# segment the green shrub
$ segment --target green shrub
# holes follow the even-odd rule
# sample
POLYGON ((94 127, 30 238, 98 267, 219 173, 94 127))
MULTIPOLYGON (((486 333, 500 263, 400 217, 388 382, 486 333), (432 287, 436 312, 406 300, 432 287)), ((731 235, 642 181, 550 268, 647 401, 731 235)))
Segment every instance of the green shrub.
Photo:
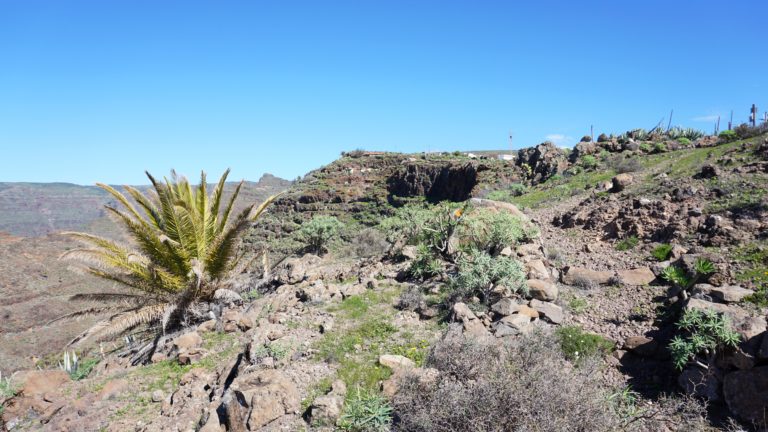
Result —
POLYGON ((639 145, 639 149, 643 152, 646 153, 650 153, 654 150, 653 149, 650 144, 646 143, 643 143, 639 145))
POLYGON ((687 272, 678 266, 670 265, 663 270, 661 277, 665 280, 669 282, 682 288, 687 289, 691 284, 692 279, 688 276, 687 272))
POLYGON ((8 377, 3 378, 0 372, 0 398, 4 399, 6 398, 10 398, 16 395, 19 390, 13 385, 8 377))
POLYGON ((385 235, 387 240, 391 243, 395 244, 399 242, 407 244, 415 244, 431 214, 430 210, 419 205, 409 204, 396 210, 395 214, 382 220, 378 227, 385 235))
POLYGON ((580 160, 580 164, 583 168, 588 170, 596 168, 598 165, 598 161, 594 156, 590 155, 584 155, 586 156, 582 156, 580 160))
POLYGON ((309 221, 302 224, 298 232, 298 238, 309 250, 319 254, 323 253, 327 248, 330 241, 339 234, 344 225, 336 217, 324 215, 317 215, 309 221))
POLYGON ((563 353, 567 359, 579 364, 586 358, 597 355, 603 355, 608 353, 615 347, 613 342, 596 334, 586 332, 577 326, 565 326, 559 328, 556 332, 563 353))
POLYGON ((651 254, 653 258, 654 258, 658 261, 666 261, 670 257, 672 252, 673 246, 669 244, 661 244, 652 250, 651 254))
POLYGON ((362 391, 358 389, 346 400, 344 408, 339 425, 342 430, 353 432, 389 432, 392 420, 392 409, 388 402, 382 395, 369 391, 362 391))
POLYGON ((725 130, 721 132, 718 136, 720 139, 726 142, 731 142, 737 140, 738 138, 736 131, 732 130, 725 130))
POLYGON ((694 285, 705 276, 714 273, 716 270, 713 264, 708 260, 700 258, 696 258, 693 265, 693 268, 690 274, 683 269, 679 267, 671 265, 664 269, 662 273, 662 278, 673 284, 678 286, 686 290, 694 285))
POLYGON ((100 361, 98 358, 87 358, 78 363, 77 369, 70 372, 70 376, 74 381, 78 381, 87 378, 90 374, 94 368, 100 361))
POLYGON ((458 274, 451 281, 449 285, 451 292, 451 300, 468 299, 477 294, 486 305, 491 291, 495 285, 502 285, 508 288, 513 292, 527 292, 526 274, 519 262, 511 258, 500 256, 493 257, 485 252, 474 252, 460 259, 458 263, 458 274))
POLYGON ((625 251, 633 249, 639 244, 639 239, 635 236, 631 236, 620 241, 616 244, 615 249, 619 251, 625 251))
POLYGON ((654 154, 655 153, 663 153, 667 151, 668 149, 665 143, 663 142, 656 142, 653 147, 654 154))
POLYGON ((677 139, 678 143, 685 146, 690 145, 691 141, 691 140, 685 137, 682 137, 677 139))
POLYGON ((409 269, 410 275, 423 280, 438 275, 442 272, 443 268, 441 260, 436 255, 434 251, 424 244, 420 244, 417 248, 416 258, 411 263, 409 269))
POLYGON ((497 212, 483 208, 477 209, 466 215, 456 232, 464 249, 472 249, 486 251, 494 255, 507 246, 513 247, 518 244, 526 242, 537 236, 538 232, 534 226, 521 219, 506 212, 497 212))
POLYGON ((681 370, 690 362, 700 363, 704 365, 711 364, 717 352, 726 347, 736 347, 740 340, 740 335, 732 329, 728 318, 710 310, 704 311, 692 309, 685 311, 677 324, 678 329, 684 333, 673 338, 669 346, 673 361, 676 367, 681 370))

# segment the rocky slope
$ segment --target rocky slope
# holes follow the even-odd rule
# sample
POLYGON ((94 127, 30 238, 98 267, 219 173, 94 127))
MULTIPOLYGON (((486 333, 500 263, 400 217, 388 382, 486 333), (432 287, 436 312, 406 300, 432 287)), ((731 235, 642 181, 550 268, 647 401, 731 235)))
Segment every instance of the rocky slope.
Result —
MULTIPOLYGON (((0 295, 3 299, 0 303, 0 370, 6 374, 21 368, 33 366, 39 359, 58 352, 65 343, 92 323, 95 318, 88 318, 80 321, 57 324, 54 330, 44 324, 57 317, 92 305, 69 302, 68 298, 75 293, 109 291, 113 285, 82 274, 74 273, 68 268, 69 264, 58 260, 59 255, 79 244, 55 233, 62 230, 78 230, 119 238, 123 235, 115 224, 107 217, 103 205, 108 204, 114 205, 101 189, 67 184, 46 184, 0 183, 0 231, 7 230, 11 235, 0 233, 0 295)), ((291 182, 267 174, 257 182, 246 182, 240 194, 239 206, 262 201, 267 197, 288 188, 291 182)), ((229 184, 226 188, 230 194, 235 185, 229 184)))
POLYGON ((393 408, 393 430, 447 430, 470 417, 476 430, 512 430, 534 424, 544 430, 637 430, 641 431, 758 430, 767 426, 764 409, 768 404, 768 337, 766 331, 768 257, 765 234, 768 223, 768 136, 760 135, 729 143, 709 136, 688 144, 658 136, 647 142, 606 137, 597 143, 582 142, 569 154, 547 143, 521 152, 516 161, 473 159, 463 155, 408 155, 356 152, 306 176, 272 207, 264 225, 254 229, 244 247, 256 249, 278 243, 300 224, 319 214, 334 214, 355 229, 375 225, 408 201, 470 201, 468 220, 483 207, 492 212, 530 219, 542 234, 498 249, 497 256, 520 263, 525 291, 494 283, 482 295, 459 300, 449 296, 458 264, 446 261, 438 275, 421 280, 408 272, 420 255, 414 247, 355 255, 334 252, 327 255, 291 254, 266 276, 255 265, 241 295, 211 306, 213 319, 196 324, 163 344, 147 366, 131 366, 121 344, 82 354, 98 364, 83 379, 54 369, 19 372, 8 383, 19 394, 4 403, 4 427, 10 430, 198 430, 202 431, 357 430, 350 423, 361 392, 383 398, 393 408), (678 370, 671 361, 670 342, 680 332, 676 323, 685 310, 713 310, 727 317, 739 340, 734 346, 718 348, 703 367, 690 361, 678 370), (491 367, 499 346, 524 359, 501 387, 472 367, 491 367), (672 284, 662 276, 673 266, 689 276, 691 284, 672 284), (512 423, 483 424, 481 419, 498 419, 494 405, 506 413, 521 411, 512 423), (712 272, 695 273, 702 260, 712 263, 712 272), (528 390, 508 384, 523 381, 528 390), (463 415, 447 422, 453 411, 463 415), (488 196, 509 201, 481 200, 488 196))

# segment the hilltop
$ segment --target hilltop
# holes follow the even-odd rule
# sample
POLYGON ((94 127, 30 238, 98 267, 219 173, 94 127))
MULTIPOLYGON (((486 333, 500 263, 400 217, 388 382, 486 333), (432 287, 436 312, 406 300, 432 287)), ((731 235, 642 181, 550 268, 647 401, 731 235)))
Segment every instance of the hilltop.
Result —
MULTIPOLYGON (((420 431, 604 430, 673 431, 758 430, 766 425, 763 410, 768 403, 768 277, 768 136, 764 129, 742 127, 719 136, 687 136, 691 131, 646 132, 639 129, 617 136, 586 137, 571 150, 546 143, 518 151, 511 160, 484 153, 411 154, 353 151, 295 181, 245 237, 240 250, 252 258, 232 288, 239 292, 202 307, 205 313, 182 334, 171 335, 145 365, 134 364, 137 343, 129 340, 79 351, 83 367, 68 373, 54 369, 61 353, 38 362, 44 370, 19 372, 7 384, 20 394, 6 401, 3 418, 9 430, 263 430, 387 430, 420 431)), ((19 239, 5 236, 0 241, 10 255, 19 239)))

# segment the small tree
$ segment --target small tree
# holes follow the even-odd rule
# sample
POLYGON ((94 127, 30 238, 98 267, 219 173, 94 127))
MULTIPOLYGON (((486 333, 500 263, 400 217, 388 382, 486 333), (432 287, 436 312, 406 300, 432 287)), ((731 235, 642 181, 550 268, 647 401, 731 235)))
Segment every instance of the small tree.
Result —
POLYGON ((298 237, 300 241, 304 243, 309 250, 317 254, 321 254, 326 250, 329 243, 333 238, 337 236, 344 226, 336 217, 324 215, 319 215, 314 217, 309 221, 302 224, 298 232, 298 237))
MULTIPOLYGON (((187 311, 198 301, 210 301, 237 262, 236 246, 241 235, 276 197, 271 197, 258 207, 249 205, 233 218, 230 217, 243 182, 239 184, 222 210, 224 187, 230 170, 226 170, 209 196, 205 172, 201 173, 200 184, 194 189, 187 179, 172 171, 171 178, 162 182, 146 173, 154 188, 154 194, 144 194, 129 185, 123 187, 133 202, 113 187, 103 184, 97 184, 114 197, 123 208, 105 206, 110 214, 125 227, 134 244, 122 244, 107 238, 79 232, 63 233, 84 243, 85 247, 68 250, 61 258, 77 260, 84 264, 83 271, 131 289, 131 292, 115 293, 77 294, 71 300, 98 301, 106 305, 64 316, 59 319, 95 314, 111 313, 108 319, 97 324, 75 339, 70 344, 93 338, 107 338, 117 336, 141 325, 148 324, 159 328, 158 340, 162 334, 179 328, 187 319, 187 311)), ((143 359, 149 351, 141 350, 143 359)))

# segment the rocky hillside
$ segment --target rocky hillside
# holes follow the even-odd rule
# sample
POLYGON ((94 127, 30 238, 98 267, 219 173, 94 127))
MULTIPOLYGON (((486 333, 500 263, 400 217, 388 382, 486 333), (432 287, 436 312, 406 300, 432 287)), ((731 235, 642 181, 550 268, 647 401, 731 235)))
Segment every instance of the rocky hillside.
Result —
POLYGON ((739 135, 691 139, 641 131, 584 141, 568 152, 547 143, 521 151, 513 162, 451 154, 407 155, 356 151, 304 177, 270 209, 269 217, 253 230, 242 246, 256 256, 265 250, 273 268, 265 270, 262 261, 243 274, 240 296, 222 294, 218 303, 202 306, 202 318, 180 334, 165 339, 146 366, 131 364, 137 342, 129 340, 79 350, 80 366, 67 372, 55 368, 56 359, 40 362, 42 369, 20 371, 1 384, 4 427, 9 430, 266 431, 470 431, 617 431, 765 430, 768 401, 768 238, 768 134, 742 129, 739 135), (307 241, 309 228, 315 224, 335 233, 319 247, 307 241))
MULTIPOLYGON (((100 292, 114 285, 69 270, 69 263, 57 259, 63 252, 79 244, 55 233, 61 230, 79 230, 119 238, 123 234, 111 219, 107 218, 103 205, 108 204, 114 205, 102 189, 68 184, 44 184, 0 183, 0 231, 6 230, 13 235, 0 233, 0 295, 4 299, 0 304, 0 372, 9 373, 21 368, 33 366, 37 359, 59 352, 65 343, 93 322, 95 318, 58 324, 54 332, 43 324, 59 316, 76 311, 88 305, 67 301, 71 295, 83 292, 100 292)), ((262 201, 267 197, 288 188, 291 182, 267 174, 257 182, 246 182, 240 194, 239 206, 262 201)), ((233 183, 226 187, 231 194, 233 183)))

